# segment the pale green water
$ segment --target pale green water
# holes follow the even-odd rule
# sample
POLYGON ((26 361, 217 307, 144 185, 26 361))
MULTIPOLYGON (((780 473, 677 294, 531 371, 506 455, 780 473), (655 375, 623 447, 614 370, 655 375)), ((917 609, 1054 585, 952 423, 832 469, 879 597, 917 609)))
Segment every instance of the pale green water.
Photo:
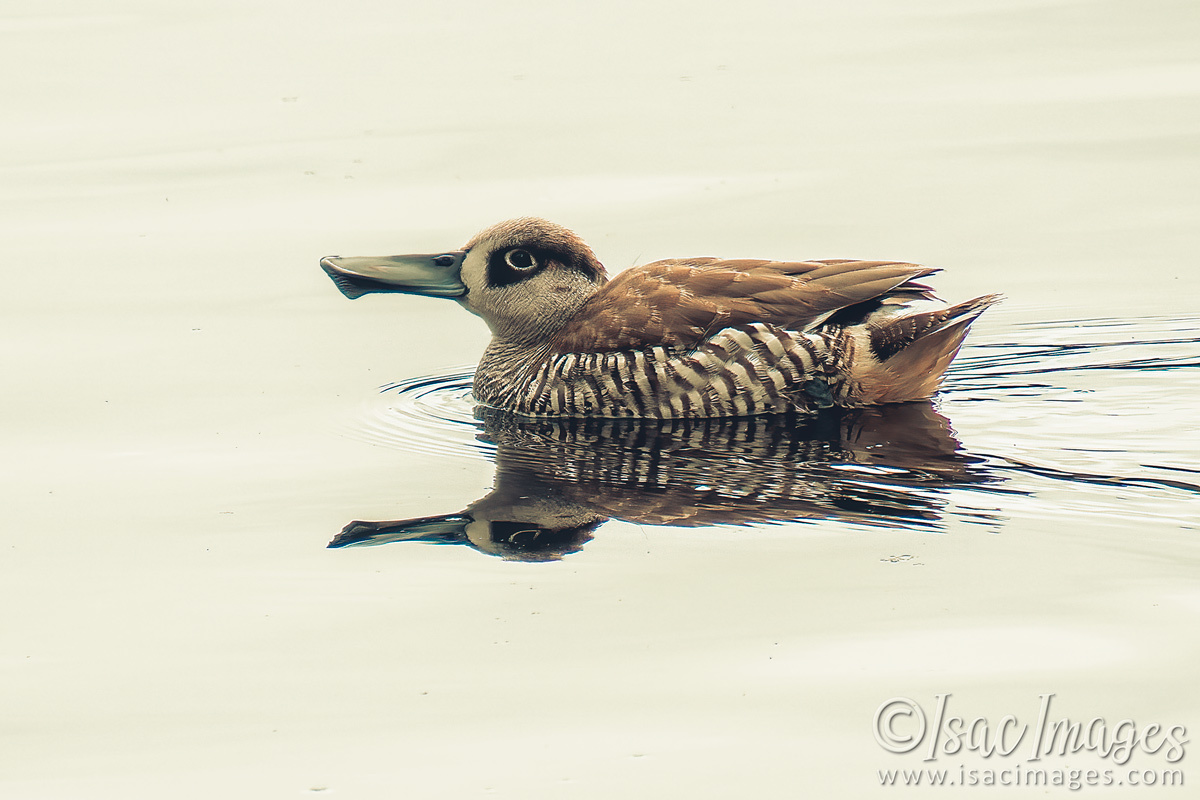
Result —
MULTIPOLYGON (((879 787, 878 769, 1022 767, 1024 756, 890 754, 874 738, 871 717, 888 698, 910 697, 932 718, 936 695, 951 693, 951 714, 1036 721, 1040 695, 1054 694, 1054 716, 1200 729, 1194 678, 1198 615, 1197 249, 1200 67, 1194 51, 1200 16, 1192 3, 1021 2, 596 6, 352 3, 320 12, 285 4, 109 2, 104 11, 70 0, 0 11, 5 116, 0 181, 6 288, 3 300, 5 555, 0 574, 0 795, 17 798, 116 797, 893 797, 922 792, 879 787), (671 255, 898 258, 945 267, 936 284, 952 300, 998 291, 1010 298, 980 320, 936 409, 809 437, 710 439, 646 483, 646 441, 604 435, 583 467, 571 439, 547 435, 523 447, 479 442, 456 379, 486 343, 484 327, 452 304, 408 296, 344 300, 316 265, 326 253, 424 252, 460 245, 483 225, 528 213, 576 228, 613 270, 671 255), (568 497, 596 527, 561 560, 529 563, 410 543, 327 550, 346 522, 453 514, 520 479, 568 497), (424 399, 403 388, 424 375, 443 382, 424 399)), ((1088 752, 1042 759, 1045 769, 1190 769, 1191 745, 1178 763, 1140 750, 1126 766, 1088 752)), ((1042 796, 1044 788, 1003 787, 981 793, 1042 796)))

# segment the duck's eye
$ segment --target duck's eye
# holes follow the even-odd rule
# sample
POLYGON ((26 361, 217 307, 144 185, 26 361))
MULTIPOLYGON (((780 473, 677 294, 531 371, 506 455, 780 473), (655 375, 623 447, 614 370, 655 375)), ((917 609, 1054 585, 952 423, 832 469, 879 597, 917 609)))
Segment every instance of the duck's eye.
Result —
POLYGON ((518 248, 508 251, 505 255, 505 261, 511 268, 521 271, 528 271, 537 267, 537 260, 529 251, 518 248))

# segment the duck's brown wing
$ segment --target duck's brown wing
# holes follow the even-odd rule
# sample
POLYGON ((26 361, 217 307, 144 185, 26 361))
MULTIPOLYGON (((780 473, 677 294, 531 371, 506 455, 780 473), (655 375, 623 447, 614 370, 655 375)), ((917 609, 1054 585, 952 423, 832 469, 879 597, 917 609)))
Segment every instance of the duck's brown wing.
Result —
POLYGON ((640 348, 661 344, 688 348, 726 326, 761 322, 792 330, 802 329, 841 309, 898 291, 907 296, 931 296, 928 287, 909 282, 939 270, 909 263, 881 261, 832 260, 795 262, 699 258, 656 262, 621 273, 595 294, 556 337, 556 352, 595 352, 640 348))

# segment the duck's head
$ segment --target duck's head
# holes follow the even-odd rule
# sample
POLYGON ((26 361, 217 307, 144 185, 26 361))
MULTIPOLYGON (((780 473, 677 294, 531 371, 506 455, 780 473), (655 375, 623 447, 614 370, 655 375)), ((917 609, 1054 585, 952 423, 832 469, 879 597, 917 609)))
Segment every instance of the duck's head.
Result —
POLYGON ((506 221, 483 230, 461 249, 439 253, 375 257, 325 257, 320 264, 343 293, 352 300, 372 292, 397 292, 452 298, 485 320, 497 338, 515 341, 536 341, 558 330, 607 279, 605 269, 585 242, 572 231, 542 219, 528 217, 506 221))

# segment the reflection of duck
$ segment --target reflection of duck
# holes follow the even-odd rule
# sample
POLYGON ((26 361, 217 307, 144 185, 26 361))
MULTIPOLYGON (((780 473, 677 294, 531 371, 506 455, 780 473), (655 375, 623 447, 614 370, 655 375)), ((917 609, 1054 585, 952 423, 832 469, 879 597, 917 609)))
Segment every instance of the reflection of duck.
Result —
POLYGON ((602 521, 615 518, 642 524, 688 526, 828 519, 890 525, 933 525, 940 517, 942 488, 992 480, 974 458, 963 454, 945 419, 926 402, 844 412, 832 410, 808 419, 792 416, 660 421, 589 419, 529 419, 493 409, 482 410, 482 437, 497 445, 495 490, 457 514, 394 521, 349 523, 330 547, 408 541, 466 544, 485 553, 521 560, 551 560, 582 548, 602 521))
POLYGON ((661 261, 626 271, 611 281, 590 248, 573 232, 540 219, 526 218, 501 223, 480 233, 461 250, 439 254, 364 258, 327 257, 320 262, 344 294, 353 299, 370 292, 403 292, 454 298, 489 324, 493 337, 477 369, 474 390, 479 402, 533 416, 674 418, 736 416, 894 403, 928 398, 935 392, 974 319, 999 298, 993 294, 948 307, 916 280, 938 271, 910 263, 842 260, 795 262, 701 258, 661 261))

